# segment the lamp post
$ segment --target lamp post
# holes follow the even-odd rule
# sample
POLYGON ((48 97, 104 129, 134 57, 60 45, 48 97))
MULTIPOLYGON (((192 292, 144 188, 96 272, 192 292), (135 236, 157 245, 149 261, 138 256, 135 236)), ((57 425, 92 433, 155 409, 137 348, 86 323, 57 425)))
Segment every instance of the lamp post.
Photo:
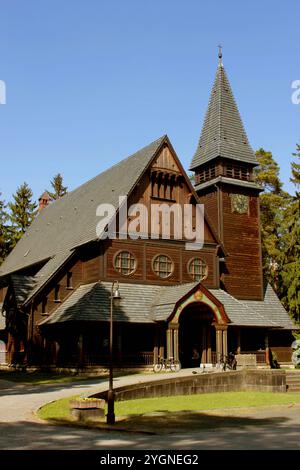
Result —
POLYGON ((115 424, 114 401, 114 397, 115 399, 113 388, 113 304, 117 302, 121 298, 119 290, 119 286, 118 281, 113 281, 111 288, 110 303, 110 331, 109 354, 109 386, 107 402, 108 402, 108 411, 106 416, 106 420, 107 424, 115 424), (116 283, 116 288, 114 288, 116 283))

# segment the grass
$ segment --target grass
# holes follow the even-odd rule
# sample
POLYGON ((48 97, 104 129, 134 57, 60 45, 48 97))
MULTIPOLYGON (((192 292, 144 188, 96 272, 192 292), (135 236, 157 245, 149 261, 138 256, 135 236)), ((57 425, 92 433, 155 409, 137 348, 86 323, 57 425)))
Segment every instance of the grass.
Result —
MULTIPOLYGON (((139 432, 145 432, 155 434, 172 433, 204 429, 212 429, 222 427, 235 427, 251 425, 259 425, 263 422, 276 425, 276 418, 264 419, 257 419, 240 415, 249 407, 253 409, 273 405, 291 405, 300 403, 300 394, 253 392, 230 392, 226 393, 215 393, 186 396, 165 397, 115 402, 116 421, 115 428, 139 432)), ((79 397, 74 396, 50 403, 39 409, 37 414, 40 418, 57 423, 76 423, 70 414, 69 401, 79 397)), ((97 427, 106 427, 105 420, 90 424, 97 427)))
POLYGON ((50 420, 63 420, 72 421, 69 404, 70 401, 78 398, 79 396, 78 395, 70 397, 51 402, 44 406, 39 409, 37 414, 41 419, 50 420))
POLYGON ((300 394, 275 393, 267 392, 226 392, 224 393, 214 393, 184 396, 178 396, 140 399, 121 402, 116 402, 116 415, 125 415, 150 413, 160 411, 174 412, 177 411, 194 411, 209 410, 227 408, 243 408, 300 403, 300 394))

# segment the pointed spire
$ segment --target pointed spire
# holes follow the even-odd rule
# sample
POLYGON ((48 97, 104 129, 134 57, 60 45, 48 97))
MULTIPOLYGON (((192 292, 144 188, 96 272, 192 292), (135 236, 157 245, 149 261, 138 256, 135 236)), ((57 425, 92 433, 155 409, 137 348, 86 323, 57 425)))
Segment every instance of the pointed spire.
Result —
POLYGON ((258 164, 254 153, 250 145, 232 92, 231 87, 222 62, 222 46, 219 46, 219 64, 211 94, 209 103, 197 149, 193 158, 190 169, 194 169, 199 166, 218 157, 227 158, 256 165, 258 164))

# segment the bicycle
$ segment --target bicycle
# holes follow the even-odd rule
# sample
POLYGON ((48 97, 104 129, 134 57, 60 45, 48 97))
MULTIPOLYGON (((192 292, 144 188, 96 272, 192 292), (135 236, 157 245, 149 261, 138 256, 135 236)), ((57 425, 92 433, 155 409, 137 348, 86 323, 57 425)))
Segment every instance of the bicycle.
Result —
POLYGON ((158 362, 153 365, 153 371, 156 373, 160 372, 163 370, 167 371, 168 370, 172 371, 173 372, 177 372, 181 369, 181 365, 180 361, 175 359, 171 356, 168 360, 162 357, 158 357, 158 362))

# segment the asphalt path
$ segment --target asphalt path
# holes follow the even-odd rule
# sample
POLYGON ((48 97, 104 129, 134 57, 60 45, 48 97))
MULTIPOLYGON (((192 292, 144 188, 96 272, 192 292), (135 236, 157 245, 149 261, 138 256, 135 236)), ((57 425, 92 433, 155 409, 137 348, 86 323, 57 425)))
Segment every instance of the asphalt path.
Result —
MULTIPOLYGON (((46 450, 106 450, 110 449, 175 450, 207 449, 211 450, 222 449, 300 449, 300 405, 279 406, 266 408, 230 411, 229 414, 244 418, 242 423, 232 427, 217 427, 213 429, 171 434, 151 434, 114 431, 108 431, 52 425, 42 422, 35 417, 34 413, 39 407, 48 402, 72 395, 88 395, 107 388, 107 382, 98 380, 46 385, 26 385, 0 380, 0 450, 46 450)), ((116 383, 120 385, 153 380, 154 376, 149 374, 124 377, 116 379, 116 383)), ((191 373, 185 370, 184 374, 191 373)))

